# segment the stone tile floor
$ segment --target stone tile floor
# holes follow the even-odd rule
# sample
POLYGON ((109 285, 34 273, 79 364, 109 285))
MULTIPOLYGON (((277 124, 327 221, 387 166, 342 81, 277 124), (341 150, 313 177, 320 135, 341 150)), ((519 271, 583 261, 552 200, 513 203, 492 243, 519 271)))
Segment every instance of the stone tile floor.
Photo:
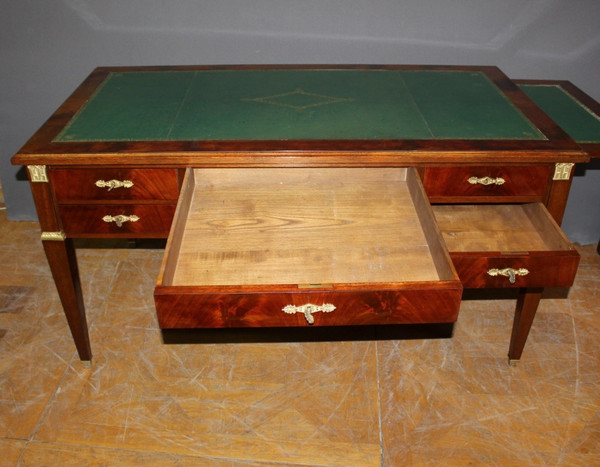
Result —
POLYGON ((600 465, 600 260, 594 245, 579 247, 582 259, 576 282, 565 299, 565 291, 552 291, 543 299, 519 367, 508 367, 506 356, 515 300, 491 300, 478 297, 464 301, 451 338, 408 338, 414 330, 404 328, 401 339, 368 338, 327 342, 226 342, 165 344, 157 325, 152 295, 162 255, 161 249, 105 249, 88 247, 77 249, 94 355, 93 367, 85 369, 77 358, 41 246, 38 223, 6 221, 6 210, 0 213, 0 465, 40 466, 71 465, 345 466, 478 465, 600 465))

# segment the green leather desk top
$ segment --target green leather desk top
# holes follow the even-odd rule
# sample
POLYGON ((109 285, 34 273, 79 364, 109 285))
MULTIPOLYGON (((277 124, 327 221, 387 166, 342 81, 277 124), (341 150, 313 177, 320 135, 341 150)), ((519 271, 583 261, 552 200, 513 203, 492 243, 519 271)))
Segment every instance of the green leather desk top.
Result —
POLYGON ((562 128, 576 141, 580 143, 600 143, 600 117, 587 108, 581 103, 558 85, 549 85, 532 84, 518 86, 562 128))
POLYGON ((209 70, 112 72, 63 130, 55 137, 54 142, 245 140, 351 140, 355 139, 472 140, 544 140, 545 136, 527 119, 483 73, 474 71, 406 70, 386 70, 272 69, 268 70, 209 70))

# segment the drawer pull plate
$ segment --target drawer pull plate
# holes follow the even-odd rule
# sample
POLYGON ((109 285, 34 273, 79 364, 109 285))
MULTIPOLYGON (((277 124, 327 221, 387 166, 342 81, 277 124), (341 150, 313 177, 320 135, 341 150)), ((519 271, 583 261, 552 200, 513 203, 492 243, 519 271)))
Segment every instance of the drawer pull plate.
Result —
POLYGON ((133 215, 128 216, 126 215, 121 215, 123 214, 115 216, 107 215, 102 218, 103 221, 109 223, 114 222, 119 228, 122 227, 123 223, 128 222, 136 222, 140 220, 139 216, 133 215))
POLYGON ((288 314, 303 313, 305 317, 308 324, 314 324, 314 316, 311 314, 317 312, 322 312, 326 313, 334 311, 337 308, 332 304, 315 305, 310 303, 301 306, 287 305, 281 310, 288 314))
POLYGON ((479 177, 473 176, 468 179, 469 184, 475 185, 478 184, 486 186, 491 185, 495 185, 499 186, 504 184, 506 180, 501 177, 493 178, 488 176, 484 177, 479 177))
POLYGON ((108 188, 107 192, 113 189, 118 188, 124 188, 128 189, 134 186, 133 182, 129 180, 124 180, 122 181, 113 179, 109 181, 99 180, 95 181, 95 185, 100 188, 108 188))
POLYGON ((524 276, 529 274, 529 270, 523 268, 515 269, 511 268, 507 268, 501 269, 494 268, 487 271, 487 274, 491 276, 497 276, 501 275, 509 278, 509 283, 514 284, 516 280, 516 276, 524 276))

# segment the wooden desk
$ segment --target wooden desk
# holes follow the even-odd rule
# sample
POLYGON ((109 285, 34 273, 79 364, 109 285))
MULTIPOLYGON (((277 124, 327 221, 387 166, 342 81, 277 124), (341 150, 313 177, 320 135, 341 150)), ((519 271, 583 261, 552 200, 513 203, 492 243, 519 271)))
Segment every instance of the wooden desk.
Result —
POLYGON ((572 285, 579 257, 558 226, 562 218, 572 177, 572 164, 589 160, 588 151, 597 149, 597 106, 588 101, 582 120, 590 123, 596 141, 582 148, 496 67, 382 66, 241 66, 233 67, 163 67, 97 68, 11 160, 14 164, 27 165, 49 263, 81 360, 91 362, 91 352, 73 242, 74 238, 169 238, 155 298, 161 328, 317 326, 443 322, 455 322, 463 287, 516 287, 519 293, 509 353, 510 361, 519 360, 544 287, 572 285))

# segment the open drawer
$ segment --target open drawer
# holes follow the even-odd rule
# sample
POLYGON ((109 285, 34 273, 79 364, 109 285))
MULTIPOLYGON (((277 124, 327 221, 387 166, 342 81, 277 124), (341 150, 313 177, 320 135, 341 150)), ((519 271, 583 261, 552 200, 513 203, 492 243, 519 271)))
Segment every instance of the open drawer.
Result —
POLYGON ((154 296, 160 327, 164 329, 185 328, 319 326, 454 322, 457 317, 462 288, 442 239, 420 181, 414 169, 400 168, 246 168, 214 169, 188 169, 171 230, 154 296))
POLYGON ((464 287, 468 288, 493 287, 564 287, 572 285, 579 261, 579 255, 541 202, 518 205, 439 205, 432 208, 454 264, 464 287))

